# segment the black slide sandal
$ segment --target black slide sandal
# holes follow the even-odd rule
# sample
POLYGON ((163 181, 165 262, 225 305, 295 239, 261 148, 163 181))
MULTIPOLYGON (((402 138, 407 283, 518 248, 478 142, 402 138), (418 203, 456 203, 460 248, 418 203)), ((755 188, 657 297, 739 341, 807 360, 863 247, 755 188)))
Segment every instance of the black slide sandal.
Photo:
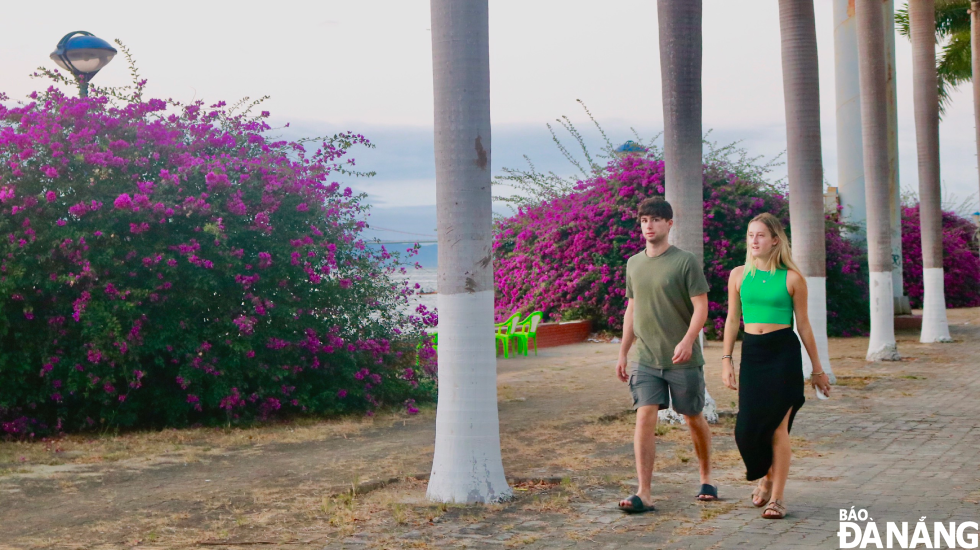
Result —
POLYGON ((629 502, 629 506, 624 506, 620 505, 619 509, 624 512, 630 514, 635 514, 655 511, 655 507, 652 505, 647 506, 638 495, 634 495, 625 500, 629 502))
POLYGON ((712 501, 718 500, 718 496, 717 489, 715 486, 708 484, 702 484, 698 494, 697 493, 696 499, 707 502, 712 501))

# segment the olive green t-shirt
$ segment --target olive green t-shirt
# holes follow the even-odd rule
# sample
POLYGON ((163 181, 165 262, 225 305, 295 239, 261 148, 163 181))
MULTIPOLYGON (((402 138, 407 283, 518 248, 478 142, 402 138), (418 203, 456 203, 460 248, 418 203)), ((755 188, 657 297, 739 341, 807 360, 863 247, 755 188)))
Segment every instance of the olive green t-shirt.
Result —
POLYGON ((637 354, 635 360, 640 370, 655 369, 676 369, 702 366, 704 362, 699 339, 695 340, 690 360, 681 364, 673 364, 674 349, 688 331, 694 310, 691 298, 707 293, 708 285, 702 270, 695 256, 689 252, 670 246, 663 254, 649 258, 644 250, 628 259, 626 270, 626 297, 633 302, 633 331, 636 337, 637 354))

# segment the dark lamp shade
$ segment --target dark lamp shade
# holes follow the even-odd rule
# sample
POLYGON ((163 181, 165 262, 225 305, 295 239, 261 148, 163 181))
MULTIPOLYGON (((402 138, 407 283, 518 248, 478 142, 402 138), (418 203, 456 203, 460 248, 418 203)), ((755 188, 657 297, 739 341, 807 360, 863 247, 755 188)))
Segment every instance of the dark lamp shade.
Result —
POLYGON ((86 35, 77 35, 72 37, 61 47, 49 56, 61 68, 74 74, 92 75, 100 70, 108 64, 118 51, 105 41, 94 36, 86 35), (66 57, 69 63, 64 62, 66 57))

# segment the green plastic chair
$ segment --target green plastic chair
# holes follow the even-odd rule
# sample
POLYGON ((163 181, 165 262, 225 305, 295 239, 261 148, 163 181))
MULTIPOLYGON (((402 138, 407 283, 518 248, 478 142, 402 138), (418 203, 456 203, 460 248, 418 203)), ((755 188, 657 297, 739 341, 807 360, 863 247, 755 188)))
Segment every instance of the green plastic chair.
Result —
POLYGON ((524 356, 528 355, 530 341, 533 339, 535 348, 535 355, 537 355, 537 348, 536 331, 539 324, 543 318, 543 312, 536 311, 531 313, 523 320, 519 324, 517 330, 509 337, 513 340, 517 340, 517 349, 519 353, 523 351, 524 356))
POLYGON ((502 344, 504 358, 509 358, 509 344, 511 339, 511 335, 516 331, 519 323, 520 317, 518 313, 514 313, 505 321, 495 325, 495 350, 497 341, 502 344))

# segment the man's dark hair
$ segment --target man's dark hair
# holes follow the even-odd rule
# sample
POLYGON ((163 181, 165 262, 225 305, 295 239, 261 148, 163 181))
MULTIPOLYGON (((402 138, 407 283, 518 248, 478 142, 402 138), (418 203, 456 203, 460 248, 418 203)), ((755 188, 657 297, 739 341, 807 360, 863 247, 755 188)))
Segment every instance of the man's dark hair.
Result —
POLYGON ((645 216, 663 219, 667 221, 672 220, 673 212, 671 205, 661 197, 652 197, 644 200, 639 204, 638 209, 637 218, 645 216))

